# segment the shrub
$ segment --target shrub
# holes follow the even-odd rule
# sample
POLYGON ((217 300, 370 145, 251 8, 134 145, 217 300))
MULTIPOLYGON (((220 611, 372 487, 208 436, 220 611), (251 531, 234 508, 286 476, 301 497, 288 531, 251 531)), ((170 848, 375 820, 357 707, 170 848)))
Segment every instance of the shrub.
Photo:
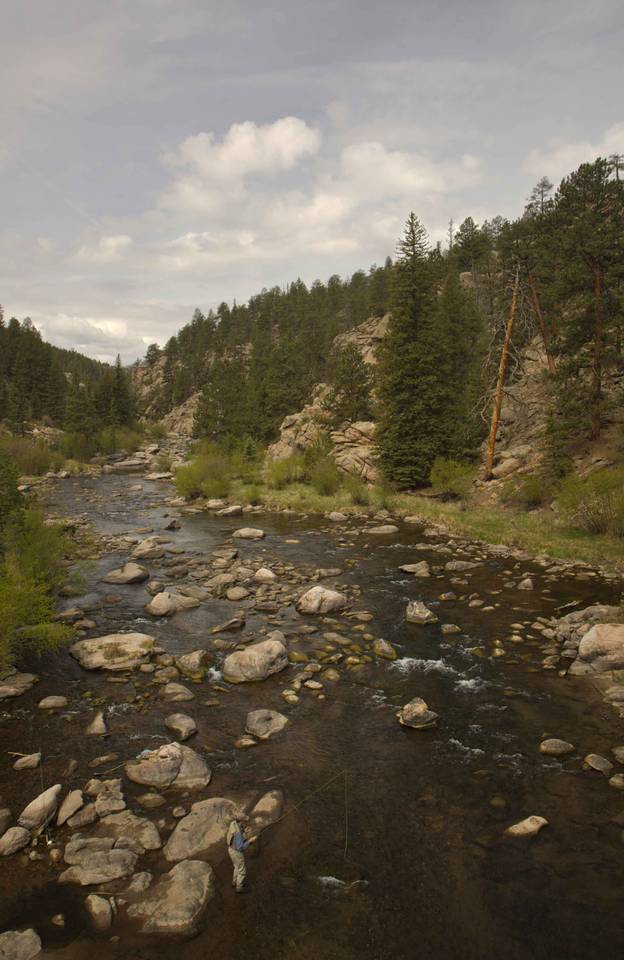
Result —
POLYGON ((347 493, 352 504, 359 506, 367 506, 370 502, 370 492, 368 486, 359 478, 352 476, 347 476, 343 481, 343 485, 347 493))
POLYGON ((255 484, 250 484, 242 489, 242 498, 248 503, 254 506, 260 505, 262 502, 262 492, 260 487, 255 484))
POLYGON ((10 437, 3 440, 1 444, 2 448, 14 462, 20 475, 35 476, 42 475, 51 470, 60 469, 64 458, 44 442, 22 437, 10 437))
POLYGON ((383 477, 373 487, 371 498, 373 503, 380 509, 392 510, 394 506, 397 491, 395 485, 390 481, 383 477))
POLYGON ((310 446, 303 452, 303 460, 307 471, 310 472, 313 466, 320 461, 328 458, 333 446, 328 436, 324 434, 320 434, 310 446))
POLYGON ((437 457, 434 462, 430 474, 430 482, 435 490, 450 498, 464 499, 468 496, 475 474, 475 466, 442 457, 437 457))
POLYGON ((272 489, 280 490, 291 484, 305 482, 308 476, 308 473, 303 455, 294 454, 287 458, 282 460, 268 460, 265 467, 265 476, 268 487, 272 489))
POLYGON ((341 486, 342 476, 334 460, 328 457, 326 457, 317 461, 311 469, 310 474, 310 482, 316 492, 323 496, 333 496, 341 486))
POLYGON ((5 448, 0 447, 0 537, 8 522, 23 507, 23 499, 18 489, 18 472, 16 464, 5 448))
POLYGON ((186 466, 179 469, 176 473, 175 483, 178 494, 188 499, 194 499, 200 496, 211 498, 225 497, 229 494, 232 480, 231 465, 228 457, 218 453, 200 453, 186 466))
POLYGON ((601 470, 583 479, 574 474, 566 478, 561 485, 558 501, 564 515, 574 527, 592 534, 610 534, 624 538, 624 467, 601 470))
POLYGON ((165 453, 161 453, 157 455, 155 460, 155 464, 158 471, 165 472, 170 471, 172 466, 172 459, 170 455, 165 453))
POLYGON ((553 482, 540 473, 530 476, 509 480, 503 487, 501 498, 504 503, 518 506, 528 510, 542 506, 552 500, 555 488, 553 482))
POLYGON ((132 452, 138 448, 143 439, 141 433, 126 427, 107 427, 91 436, 80 432, 70 432, 63 435, 57 443, 57 448, 64 458, 82 462, 87 462, 98 454, 109 456, 122 450, 132 452))
POLYGON ((151 423, 146 426, 145 431, 148 438, 156 442, 165 439, 167 436, 167 430, 163 423, 159 422, 151 423))

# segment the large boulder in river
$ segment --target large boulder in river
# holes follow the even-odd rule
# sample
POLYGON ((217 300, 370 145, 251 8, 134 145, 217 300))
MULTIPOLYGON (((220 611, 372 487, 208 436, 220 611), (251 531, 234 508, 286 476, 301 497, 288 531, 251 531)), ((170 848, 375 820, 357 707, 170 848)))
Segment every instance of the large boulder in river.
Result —
POLYGON ((569 674, 579 675, 604 672, 624 668, 624 624, 605 623, 594 625, 582 638, 579 645, 577 658, 570 668, 569 674))
POLYGON ((179 821, 164 847, 164 856, 169 861, 177 861, 208 854, 216 845, 224 843, 228 827, 234 817, 241 813, 240 807, 233 801, 219 796, 194 803, 189 813, 179 821))
POLYGON ((59 876, 59 883, 75 883, 85 886, 106 883, 129 876, 133 873, 138 858, 136 853, 123 845, 125 841, 118 841, 119 847, 115 846, 116 842, 112 837, 103 837, 91 838, 77 837, 65 846, 64 858, 69 867, 59 876))
POLYGON ((192 749, 174 742, 153 750, 144 750, 136 760, 128 761, 125 765, 125 773, 132 782, 161 789, 170 786, 180 789, 198 789, 207 786, 211 778, 211 772, 204 760, 192 749))
POLYGON ((339 592, 317 585, 305 592, 298 600, 296 606, 299 613, 306 614, 325 614, 339 611, 345 608, 348 602, 346 596, 339 592))
POLYGON ((128 840, 138 844, 145 850, 161 849, 162 843, 158 829, 151 821, 146 818, 140 817, 127 810, 104 816, 98 824, 98 835, 112 837, 118 840, 128 840))
POLYGON ((262 740, 267 740, 282 731, 289 721, 287 717, 277 711, 266 709, 258 709, 248 713, 245 728, 246 732, 262 740))
POLYGON ((161 542, 161 538, 155 537, 150 537, 140 542, 132 551, 132 557, 135 559, 158 559, 164 556, 165 549, 161 542))
POLYGON ((410 701, 402 708, 398 711, 396 715, 401 725, 420 730, 432 728, 437 724, 438 715, 429 709, 427 704, 423 699, 416 697, 410 701))
POLYGON ((0 701, 20 696, 31 689, 34 684, 38 681, 37 675, 26 673, 19 673, 14 670, 10 670, 0 681, 0 701))
POLYGON ((166 591, 162 591, 157 593, 149 603, 145 607, 146 612, 156 616, 170 616, 181 611, 198 607, 200 605, 200 601, 192 597, 184 596, 166 591))
POLYGON ((254 540, 263 539, 265 536, 265 532, 258 528, 240 528, 232 533, 233 538, 241 539, 254 540))
POLYGON ((32 960, 41 953, 42 946, 40 938, 32 928, 22 931, 8 931, 0 934, 0 960, 32 960))
POLYGON ((413 624, 424 625, 438 622, 438 617, 421 601, 413 601, 408 603, 406 610, 406 621, 413 624))
POLYGON ((111 584, 118 584, 123 585, 128 584, 141 583, 149 578, 149 571, 143 566, 133 562, 128 562, 123 567, 112 570, 103 578, 103 582, 111 584))
POLYGON ((211 867, 206 861, 186 860, 177 864, 152 887, 143 899, 128 908, 128 916, 142 921, 140 929, 142 933, 151 934, 192 937, 199 932, 206 907, 215 894, 214 875, 211 867))
POLYGON ((288 664, 288 655, 284 635, 279 631, 273 631, 267 639, 251 645, 242 650, 235 651, 227 656, 223 665, 223 676, 226 681, 233 683, 260 681, 284 669, 288 664))
POLYGON ((61 784, 56 784, 43 792, 34 799, 31 803, 27 805, 18 818, 18 825, 31 831, 35 831, 39 829, 49 822, 56 813, 62 788, 61 784))
POLYGON ((131 669, 146 661, 151 654, 154 644, 154 637, 140 633, 128 633, 126 634, 112 634, 90 639, 80 640, 72 645, 69 652, 80 664, 84 669, 101 669, 109 671, 119 671, 131 669))
MULTIPOLYGON (((26 829, 22 827, 10 827, 0 838, 0 856, 10 856, 21 850, 30 843, 31 837, 30 832, 26 829)), ((2 954, 0 952, 0 959, 2 954)))

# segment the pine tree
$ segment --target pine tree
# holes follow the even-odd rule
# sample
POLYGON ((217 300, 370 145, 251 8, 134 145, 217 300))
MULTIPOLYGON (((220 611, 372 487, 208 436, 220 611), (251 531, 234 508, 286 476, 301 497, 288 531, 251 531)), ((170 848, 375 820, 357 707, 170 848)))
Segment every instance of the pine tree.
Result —
POLYGON ((352 422, 369 420, 371 416, 371 399, 372 379, 369 365, 365 363, 359 350, 352 344, 348 344, 337 353, 334 359, 331 389, 324 402, 324 406, 331 416, 332 424, 337 426, 346 421, 352 422))
POLYGON ((117 355, 114 371, 114 377, 112 386, 111 407, 111 421, 114 426, 118 426, 129 425, 132 420, 132 399, 127 375, 122 366, 120 356, 117 355))
POLYGON ((443 449, 445 428, 441 414, 446 394, 445 381, 447 364, 435 299, 435 285, 438 263, 429 257, 427 234, 413 212, 407 221, 404 235, 398 245, 392 285, 391 316, 388 332, 380 350, 378 373, 378 390, 380 413, 376 433, 376 443, 381 466, 385 477, 403 489, 427 484, 433 462, 443 449))

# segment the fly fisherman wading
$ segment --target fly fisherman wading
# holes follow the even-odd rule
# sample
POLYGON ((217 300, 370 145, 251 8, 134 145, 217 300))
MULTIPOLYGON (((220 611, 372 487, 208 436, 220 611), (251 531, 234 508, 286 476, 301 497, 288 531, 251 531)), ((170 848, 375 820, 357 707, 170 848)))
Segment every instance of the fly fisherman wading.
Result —
POLYGON ((229 855, 233 865, 233 877, 232 884, 238 894, 245 892, 246 868, 244 852, 251 844, 256 842, 256 837, 246 837, 246 825, 248 821, 248 817, 240 815, 231 821, 226 837, 229 855))

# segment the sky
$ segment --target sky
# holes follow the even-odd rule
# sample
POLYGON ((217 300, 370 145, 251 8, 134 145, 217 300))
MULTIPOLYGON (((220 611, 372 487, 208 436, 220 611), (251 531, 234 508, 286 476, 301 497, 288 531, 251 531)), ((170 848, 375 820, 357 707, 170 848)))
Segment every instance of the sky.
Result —
POLYGON ((435 241, 445 239, 448 221, 518 215, 534 183, 544 174, 556 182, 585 160, 624 150, 624 105, 621 66, 624 43, 624 6, 615 0, 314 0, 0 0, 0 299, 6 316, 31 317, 50 342, 105 360, 135 361, 152 341, 163 345, 199 308, 205 312, 224 300, 242 302, 262 289, 365 269, 392 254, 406 216, 414 209, 435 241))

